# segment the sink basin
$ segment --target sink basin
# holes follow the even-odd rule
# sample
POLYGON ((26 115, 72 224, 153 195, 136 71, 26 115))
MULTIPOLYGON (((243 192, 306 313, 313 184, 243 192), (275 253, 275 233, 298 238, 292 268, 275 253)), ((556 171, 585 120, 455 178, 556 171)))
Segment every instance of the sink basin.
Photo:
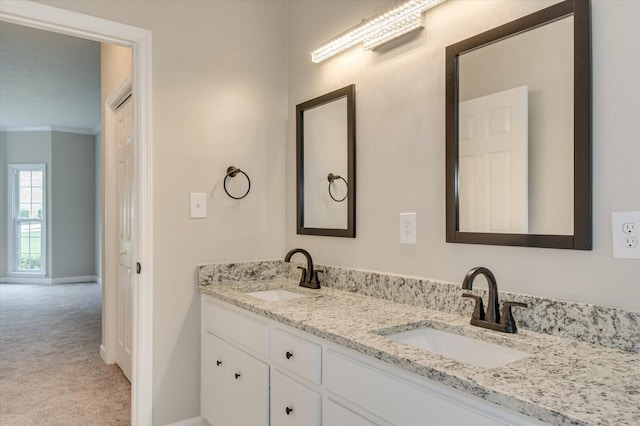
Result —
POLYGON ((271 290, 265 290, 253 292, 248 292, 244 294, 254 297, 268 301, 280 301, 294 299, 298 298, 309 297, 308 296, 296 293, 281 289, 275 289, 271 290))
POLYGON ((429 351, 460 362, 484 368, 496 368, 527 357, 529 353, 500 345, 479 340, 431 328, 419 328, 385 336, 391 340, 429 351))

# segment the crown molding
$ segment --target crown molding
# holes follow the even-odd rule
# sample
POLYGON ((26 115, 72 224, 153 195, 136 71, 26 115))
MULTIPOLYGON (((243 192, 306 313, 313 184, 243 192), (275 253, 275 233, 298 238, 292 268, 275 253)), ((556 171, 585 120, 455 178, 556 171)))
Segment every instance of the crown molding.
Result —
POLYGON ((77 128, 73 128, 53 126, 0 126, 0 131, 5 132, 54 132, 69 133, 90 135, 94 136, 100 132, 101 125, 97 125, 95 128, 91 129, 77 128))

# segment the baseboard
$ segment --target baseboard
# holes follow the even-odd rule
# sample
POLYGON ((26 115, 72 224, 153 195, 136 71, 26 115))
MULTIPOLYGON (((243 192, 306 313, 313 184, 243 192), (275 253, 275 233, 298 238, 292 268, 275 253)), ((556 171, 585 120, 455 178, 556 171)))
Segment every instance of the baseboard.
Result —
POLYGON ((186 419, 181 421, 165 425, 166 426, 209 426, 209 423, 207 421, 200 417, 195 417, 190 419, 186 419))
POLYGON ((84 283, 97 282, 98 277, 94 275, 90 275, 88 276, 65 277, 55 278, 47 278, 25 277, 0 277, 0 283, 13 284, 38 284, 45 285, 79 283, 84 283))
POLYGON ((64 277, 59 278, 55 278, 51 279, 51 284, 62 284, 81 283, 96 282, 98 278, 94 275, 89 275, 87 276, 64 277))

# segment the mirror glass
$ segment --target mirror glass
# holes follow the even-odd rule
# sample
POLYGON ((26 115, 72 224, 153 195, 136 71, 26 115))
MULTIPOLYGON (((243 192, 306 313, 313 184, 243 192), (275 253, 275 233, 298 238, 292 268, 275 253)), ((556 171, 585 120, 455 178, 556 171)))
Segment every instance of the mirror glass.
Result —
POLYGON ((590 249, 591 215, 590 160, 590 103, 588 1, 575 9, 573 1, 566 1, 447 48, 447 241, 563 248, 590 249))
POLYGON ((355 237, 355 86, 351 85, 319 97, 297 105, 297 150, 298 234, 351 237, 355 237))

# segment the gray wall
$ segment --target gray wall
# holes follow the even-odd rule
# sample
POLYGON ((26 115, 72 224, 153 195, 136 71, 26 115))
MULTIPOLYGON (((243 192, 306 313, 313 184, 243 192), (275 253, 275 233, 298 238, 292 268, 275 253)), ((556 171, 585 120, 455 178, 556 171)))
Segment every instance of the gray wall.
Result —
MULTIPOLYGON (((17 164, 42 163, 46 164, 46 218, 49 225, 51 224, 52 216, 51 206, 52 194, 52 188, 51 181, 52 173, 51 132, 47 131, 36 131, 32 132, 24 131, 18 132, 0 132, 4 134, 6 146, 6 156, 3 156, 0 173, 4 176, 8 176, 8 164, 17 164)), ((47 236, 46 259, 47 277, 50 278, 52 269, 52 248, 51 227, 48 226, 46 232, 47 236)), ((2 254, 6 252, 7 242, 5 238, 2 242, 2 254)), ((5 273, 8 272, 9 265, 5 262, 5 273)), ((7 205, 4 209, 6 216, 8 207, 7 205)), ((4 200, 7 197, 5 184, 5 189, 4 200)), ((2 226, 7 227, 4 221, 2 226)), ((3 257, 7 257, 6 253, 3 257)))
POLYGON ((102 140, 102 133, 100 132, 95 137, 94 145, 95 143, 95 230, 94 234, 95 244, 94 243, 95 251, 94 261, 95 267, 95 274, 99 283, 102 283, 102 216, 102 140))
MULTIPOLYGON (((7 177, 6 152, 6 136, 5 132, 0 132, 0 253, 4 253, 7 246, 6 240, 7 236, 6 216, 7 210, 6 188, 7 184, 6 181, 7 177)), ((0 255, 0 282, 2 282, 6 272, 6 255, 0 255)))
POLYGON ((95 136, 90 135, 56 132, 52 132, 52 178, 51 182, 52 196, 52 221, 50 225, 52 240, 52 278, 91 276, 95 274, 95 136))
MULTIPOLYGON (((0 132, 1 150, 5 151, 0 164, 0 173, 3 177, 1 197, 6 200, 6 178, 8 171, 7 165, 14 163, 46 163, 47 255, 47 278, 56 279, 84 276, 92 276, 96 275, 95 258, 95 136, 53 131, 21 131, 19 132, 0 132)), ((6 220, 7 208, 5 200, 2 206, 3 230, 2 248, 3 258, 6 250, 6 220)), ((5 277, 7 270, 6 259, 2 259, 0 277, 5 277)))

